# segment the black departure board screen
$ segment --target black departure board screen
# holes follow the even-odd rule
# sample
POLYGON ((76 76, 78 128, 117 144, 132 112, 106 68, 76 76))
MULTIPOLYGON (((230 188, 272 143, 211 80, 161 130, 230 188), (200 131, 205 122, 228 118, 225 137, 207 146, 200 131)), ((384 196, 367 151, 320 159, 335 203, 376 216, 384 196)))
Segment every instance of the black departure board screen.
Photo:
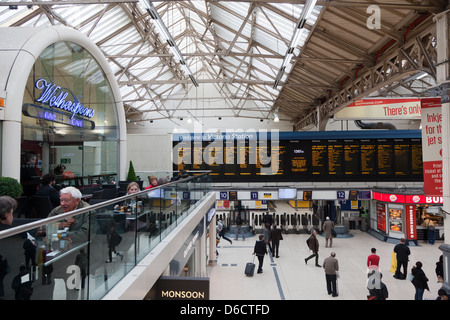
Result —
POLYGON ((377 145, 375 141, 367 140, 363 139, 360 143, 360 158, 361 156, 360 165, 360 171, 361 175, 369 179, 376 176, 378 171, 377 158, 377 145))
POLYGON ((179 136, 173 140, 174 171, 183 170, 211 170, 212 181, 222 182, 297 181, 423 181, 422 148, 420 132, 395 129, 396 133, 373 130, 378 132, 364 133, 358 132, 332 133, 328 132, 290 133, 278 134, 276 142, 269 139, 259 140, 257 134, 253 133, 243 137, 227 139, 223 137, 208 140, 204 137, 200 140, 195 136, 179 136))
POLYGON ((322 176, 328 173, 328 164, 327 145, 325 141, 317 140, 313 140, 311 150, 312 158, 311 163, 312 171, 312 175, 318 176, 322 176))
POLYGON ((393 159, 394 161, 393 152, 393 148, 392 141, 385 139, 379 139, 377 147, 377 156, 378 162, 377 166, 379 175, 388 176, 393 174, 393 159))
POLYGON ((360 146, 359 141, 351 140, 344 140, 344 153, 343 158, 345 170, 344 174, 347 176, 352 177, 356 176, 360 174, 359 166, 360 158, 360 146))

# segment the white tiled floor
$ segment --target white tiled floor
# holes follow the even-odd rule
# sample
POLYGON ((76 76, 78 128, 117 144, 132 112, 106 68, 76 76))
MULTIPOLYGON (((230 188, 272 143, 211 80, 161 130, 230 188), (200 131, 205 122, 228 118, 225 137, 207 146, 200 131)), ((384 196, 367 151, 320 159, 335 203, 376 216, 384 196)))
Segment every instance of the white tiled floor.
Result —
MULTIPOLYGON (((303 260, 310 254, 306 244, 307 234, 290 234, 284 235, 280 245, 280 258, 274 258, 270 255, 266 256, 264 262, 263 273, 248 277, 244 275, 245 264, 252 259, 253 247, 258 235, 243 240, 233 241, 232 245, 222 239, 218 249, 219 254, 216 265, 208 267, 210 279, 210 299, 215 300, 361 300, 366 300, 368 291, 366 287, 366 261, 372 247, 376 248, 381 258, 380 267, 383 274, 383 281, 387 286, 389 293, 389 300, 414 300, 414 286, 407 280, 395 280, 390 270, 391 257, 394 244, 381 241, 367 233, 357 230, 350 230, 353 237, 334 239, 333 248, 325 248, 325 238, 318 235, 320 245, 319 254, 319 264, 334 251, 339 262, 340 270, 340 278, 338 282, 339 297, 333 298, 327 294, 324 270, 314 266, 314 259, 310 259, 307 266, 303 260)), ((430 291, 425 291, 424 299, 436 299, 438 290, 442 285, 436 281, 435 264, 442 253, 438 247, 443 242, 436 242, 433 246, 421 241, 418 246, 411 246, 410 261, 408 265, 409 271, 416 261, 423 262, 423 268, 429 280, 430 291)))

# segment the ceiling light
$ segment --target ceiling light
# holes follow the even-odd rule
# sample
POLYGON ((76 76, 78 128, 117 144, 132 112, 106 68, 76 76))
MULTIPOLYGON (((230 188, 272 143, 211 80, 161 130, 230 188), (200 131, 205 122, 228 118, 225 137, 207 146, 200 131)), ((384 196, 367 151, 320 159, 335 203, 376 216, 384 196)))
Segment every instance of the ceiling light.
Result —
POLYGON ((274 122, 279 122, 279 118, 278 115, 275 115, 274 122))
POLYGON ((308 0, 305 4, 295 29, 294 33, 282 64, 273 84, 273 88, 276 89, 285 71, 286 66, 288 65, 293 56, 293 51, 298 45, 305 30, 305 25, 307 20, 311 14, 317 1, 318 0, 308 0))
POLYGON ((150 16, 160 36, 165 40, 166 40, 169 45, 170 49, 174 56, 174 58, 180 62, 184 71, 186 72, 196 88, 199 86, 191 71, 184 60, 182 55, 179 49, 167 28, 158 13, 156 9, 153 5, 150 0, 139 0, 140 4, 146 9, 150 16))

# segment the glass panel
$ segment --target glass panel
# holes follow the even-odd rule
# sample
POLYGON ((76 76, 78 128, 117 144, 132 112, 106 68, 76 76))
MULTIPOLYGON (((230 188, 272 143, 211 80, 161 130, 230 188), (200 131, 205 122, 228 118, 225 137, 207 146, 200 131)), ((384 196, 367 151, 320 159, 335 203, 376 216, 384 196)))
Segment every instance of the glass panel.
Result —
MULTIPOLYGON (((72 42, 58 42, 45 49, 36 61, 28 78, 22 110, 23 141, 23 153, 28 152, 37 153, 39 160, 38 168, 40 175, 51 172, 59 165, 64 165, 66 174, 71 174, 75 177, 84 177, 114 173, 118 172, 118 140, 119 136, 117 110, 111 88, 105 75, 99 64, 87 50, 72 42)), ((88 183, 88 179, 74 179, 65 181, 61 176, 59 180, 62 184, 80 187, 88 183)))
POLYGON ((0 240, 0 254, 8 265, 8 271, 3 280, 3 287, 0 286, 0 296, 5 300, 23 299, 42 300, 99 300, 125 276, 141 260, 149 253, 184 219, 189 215, 207 193, 203 188, 208 186, 208 180, 197 176, 185 181, 180 181, 172 184, 98 203, 94 199, 90 200, 91 208, 79 210, 72 218, 57 217, 57 221, 42 220, 42 226, 21 231, 14 235, 0 240), (11 289, 12 282, 16 290, 11 289))

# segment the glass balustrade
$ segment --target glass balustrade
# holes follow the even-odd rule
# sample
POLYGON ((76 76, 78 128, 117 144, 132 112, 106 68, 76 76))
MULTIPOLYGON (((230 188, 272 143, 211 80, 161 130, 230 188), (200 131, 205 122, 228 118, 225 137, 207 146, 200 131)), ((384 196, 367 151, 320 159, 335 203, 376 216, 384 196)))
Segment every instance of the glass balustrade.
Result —
POLYGON ((197 173, 196 175, 147 190, 94 204, 85 209, 81 209, 49 218, 37 220, 23 225, 0 231, 0 253, 3 261, 8 261, 3 273, 0 268, 0 299, 9 300, 99 300, 148 254, 182 221, 189 215, 211 189, 208 173, 197 173))

